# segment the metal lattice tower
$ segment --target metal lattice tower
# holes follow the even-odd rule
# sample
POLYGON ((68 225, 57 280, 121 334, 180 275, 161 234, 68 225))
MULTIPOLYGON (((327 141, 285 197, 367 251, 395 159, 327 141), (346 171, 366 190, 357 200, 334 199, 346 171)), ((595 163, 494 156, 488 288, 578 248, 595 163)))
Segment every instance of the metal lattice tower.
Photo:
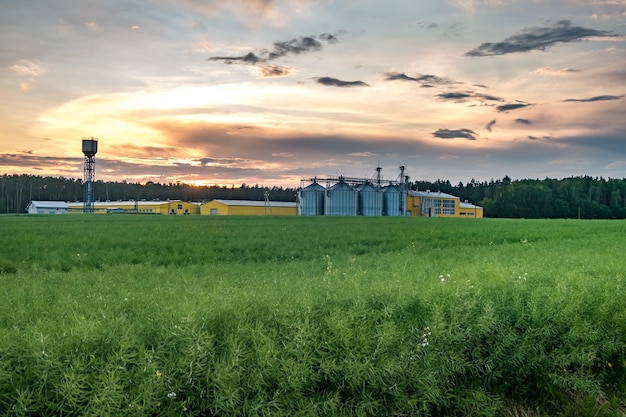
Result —
POLYGON ((82 138, 82 150, 84 154, 84 180, 83 185, 84 189, 83 202, 83 213, 94 213, 94 204, 95 196, 94 191, 95 169, 95 156, 97 152, 97 139, 92 137, 90 138, 82 138))

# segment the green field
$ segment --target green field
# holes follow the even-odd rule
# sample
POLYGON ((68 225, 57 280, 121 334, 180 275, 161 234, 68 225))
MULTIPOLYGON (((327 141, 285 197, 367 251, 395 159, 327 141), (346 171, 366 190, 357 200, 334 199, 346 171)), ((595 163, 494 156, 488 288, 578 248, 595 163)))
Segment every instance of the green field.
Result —
POLYGON ((186 216, 70 215, 62 216, 0 216, 0 415, 31 416, 336 416, 626 416, 626 269, 623 258, 626 245, 626 221, 605 221, 401 218, 259 217, 242 218, 186 216))

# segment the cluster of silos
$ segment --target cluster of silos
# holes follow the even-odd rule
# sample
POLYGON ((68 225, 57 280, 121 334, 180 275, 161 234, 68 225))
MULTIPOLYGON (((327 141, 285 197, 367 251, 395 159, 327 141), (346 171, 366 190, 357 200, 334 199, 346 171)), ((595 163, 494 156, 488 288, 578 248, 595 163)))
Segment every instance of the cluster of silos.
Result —
POLYGON ((406 197, 395 185, 389 185, 381 188, 369 182, 365 182, 352 187, 340 178, 337 183, 327 188, 315 182, 301 189, 298 193, 298 215, 309 216, 316 215, 339 216, 403 216, 406 197))

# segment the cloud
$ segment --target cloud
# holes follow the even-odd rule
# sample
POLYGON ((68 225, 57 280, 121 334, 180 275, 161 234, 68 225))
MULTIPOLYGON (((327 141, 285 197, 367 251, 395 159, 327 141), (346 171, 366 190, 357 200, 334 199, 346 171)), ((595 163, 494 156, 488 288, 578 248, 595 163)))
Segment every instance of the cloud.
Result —
POLYGON ((496 107, 497 111, 502 112, 503 112, 520 109, 523 108, 530 106, 532 104, 522 103, 515 103, 511 104, 507 104, 499 106, 496 107))
POLYGON ((323 85, 329 86, 340 87, 356 87, 369 86, 368 84, 362 81, 345 81, 330 77, 319 77, 315 78, 317 82, 323 85))
POLYGON ((472 50, 465 53, 466 56, 479 57, 501 55, 512 53, 526 52, 534 50, 539 50, 543 51, 557 43, 563 43, 579 41, 590 37, 599 38, 605 38, 613 36, 611 32, 586 28, 578 26, 572 26, 570 20, 561 20, 553 27, 536 27, 523 29, 522 32, 507 38, 503 41, 494 43, 488 42, 484 43, 472 50))
POLYGON ((100 25, 96 22, 91 21, 89 22, 85 22, 84 25, 85 28, 93 33, 97 33, 95 34, 101 33, 102 30, 100 25))
POLYGON ((295 156, 293 153, 279 152, 275 153, 270 154, 275 157, 290 158, 294 158, 295 156))
POLYGON ((492 127, 496 124, 496 119, 494 119, 488 123, 484 128, 490 132, 492 131, 492 127))
POLYGON ((435 85, 449 85, 458 84, 460 83, 445 78, 434 75, 427 74, 425 75, 419 75, 415 77, 410 77, 403 73, 389 72, 391 73, 386 73, 386 76, 385 80, 390 81, 410 81, 420 83, 424 87, 432 87, 435 85))
POLYGON ((440 26, 436 23, 423 22, 419 22, 418 25, 420 28, 425 29, 434 29, 439 27, 440 26))
POLYGON ((269 50, 265 49, 260 50, 258 55, 252 52, 242 56, 216 56, 208 58, 209 61, 223 61, 228 64, 237 63, 248 64, 253 65, 277 59, 289 55, 298 55, 310 52, 318 51, 322 49, 323 45, 320 40, 330 44, 335 44, 339 42, 338 34, 333 35, 325 33, 318 36, 302 36, 285 41, 278 41, 273 43, 273 49, 269 50))
POLYGON ((289 67, 282 66, 268 65, 269 66, 264 66, 259 69, 263 77, 282 77, 290 75, 292 71, 289 67))
POLYGON ((515 123, 525 125, 530 125, 533 123, 530 120, 521 118, 517 118, 516 120, 515 118, 515 123))
POLYGON ((270 53, 269 51, 268 59, 273 60, 288 55, 297 55, 308 52, 321 50, 322 44, 315 37, 305 36, 306 37, 301 37, 282 42, 274 42, 274 48, 270 53))
POLYGON ((251 51, 244 55, 236 56, 215 56, 207 58, 207 61, 222 61, 226 64, 240 64, 244 65, 261 66, 260 74, 264 77, 280 77, 290 75, 292 70, 287 67, 271 65, 264 65, 268 62, 290 55, 298 55, 321 50, 324 42, 328 44, 335 44, 339 42, 339 31, 335 34, 324 33, 318 36, 302 36, 285 41, 280 41, 274 42, 272 50, 262 49, 256 53, 251 51))
POLYGON ((617 96, 611 95, 599 95, 601 96, 589 97, 591 98, 577 99, 570 99, 562 100, 565 102, 590 102, 603 101, 618 100, 623 99, 624 95, 617 96))
POLYGON ((259 57, 252 52, 249 52, 248 54, 241 56, 217 56, 208 58, 207 60, 214 61, 224 61, 224 63, 229 64, 238 63, 255 65, 254 64, 265 62, 267 61, 267 59, 259 57))
POLYGON ((358 152, 356 153, 351 153, 347 154, 350 156, 359 157, 370 157, 377 156, 377 154, 370 152, 358 152))
POLYGON ((19 85, 21 91, 23 92, 27 92, 33 89, 33 85, 31 83, 27 82, 21 82, 19 85))
POLYGON ((500 97, 490 95, 478 93, 474 93, 473 91, 466 91, 464 92, 461 91, 457 92, 446 92, 438 94, 435 96, 442 100, 449 100, 457 102, 465 102, 469 100, 488 101, 498 101, 500 102, 505 101, 500 97))
POLYGON ((548 67, 544 67, 536 70, 532 73, 539 74, 556 75, 561 76, 572 75, 581 72, 581 70, 571 68, 559 69, 555 69, 548 67))
POLYGON ((450 92, 446 93, 441 93, 437 95, 437 97, 443 100, 464 101, 467 99, 472 97, 472 94, 463 92, 450 92))
POLYGON ((20 75, 25 76, 33 76, 38 77, 45 74, 49 71, 40 60, 34 59, 35 60, 20 59, 10 68, 15 72, 20 75))
POLYGON ((460 138, 470 140, 476 140, 476 133, 469 129, 440 129, 435 132, 433 132, 433 136, 438 138, 447 139, 460 138))

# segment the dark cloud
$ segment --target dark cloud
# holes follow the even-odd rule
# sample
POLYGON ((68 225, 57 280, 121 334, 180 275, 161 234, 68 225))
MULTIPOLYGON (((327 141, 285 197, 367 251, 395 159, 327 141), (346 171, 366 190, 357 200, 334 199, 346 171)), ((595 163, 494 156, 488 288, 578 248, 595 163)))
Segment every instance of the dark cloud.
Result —
POLYGON ((274 42, 272 50, 264 49, 260 50, 257 54, 250 52, 241 56, 216 56, 207 58, 207 61, 222 61, 226 64, 237 64, 259 66, 261 67, 261 74, 265 77, 277 77, 290 75, 291 70, 285 66, 265 65, 268 62, 289 55, 298 55, 321 50, 324 42, 328 44, 335 44, 339 42, 339 31, 335 34, 331 34, 325 33, 318 36, 302 36, 286 41, 280 41, 274 42))
POLYGON ((230 56, 232 57, 224 56, 209 57, 207 60, 213 61, 222 61, 227 64, 240 63, 242 64, 253 65, 264 62, 267 60, 259 57, 252 52, 250 52, 243 56, 230 56))
POLYGON ((369 86, 368 84, 362 81, 345 81, 330 77, 319 77, 315 80, 322 85, 340 87, 356 87, 369 86))
POLYGON ((490 95, 486 94, 474 94, 475 99, 476 98, 485 100, 490 101, 496 101, 500 102, 504 101, 504 99, 500 97, 490 95))
POLYGON ((572 26, 570 20, 563 20, 558 22, 554 27, 536 27, 523 29, 522 32, 507 38, 503 41, 494 43, 488 42, 484 43, 472 50, 465 53, 466 56, 479 57, 501 55, 512 53, 526 52, 534 50, 544 50, 557 43, 563 43, 579 41, 591 37, 611 37, 611 32, 586 28, 578 26, 572 26))
POLYGON ((424 87, 431 87, 435 85, 448 85, 459 84, 459 83, 445 78, 434 75, 427 74, 425 75, 419 75, 415 77, 410 77, 403 73, 398 73, 392 72, 386 74, 385 80, 390 81, 394 81, 398 80, 403 81, 410 81, 420 83, 424 87))
POLYGON ((469 100, 488 101, 504 101, 502 98, 495 96, 485 94, 475 93, 472 91, 463 91, 459 92, 446 92, 436 95, 439 99, 444 100, 449 100, 459 102, 464 102, 469 100))
POLYGON ((507 104, 499 106, 496 107, 497 111, 502 112, 503 112, 520 109, 523 108, 530 106, 530 104, 524 103, 515 103, 511 104, 507 104))
POLYGON ((340 31, 335 34, 330 34, 326 33, 319 35, 319 38, 329 44, 336 44, 340 42, 339 38, 339 34, 342 33, 346 33, 342 31, 340 31))
POLYGON ((282 42, 273 42, 274 49, 268 53, 268 60, 273 60, 288 55, 297 55, 308 52, 321 50, 323 44, 314 37, 308 36, 301 37, 282 42))
POLYGON ((418 22, 418 26, 423 29, 434 29, 439 27, 439 25, 435 23, 424 22, 420 22, 419 24, 418 22))
POLYGON ((438 138, 447 139, 460 138, 470 140, 476 140, 476 133, 469 129, 440 129, 433 133, 433 136, 438 138))
POLYGON ((591 102, 602 101, 619 100, 623 98, 625 96, 621 95, 620 96, 608 95, 599 95, 601 96, 590 97, 592 98, 578 99, 567 99, 563 101, 566 102, 591 102))
POLYGON ((515 123, 520 124, 526 125, 530 125, 533 123, 530 120, 521 118, 517 118, 516 120, 515 118, 515 123))
POLYGON ((496 119, 494 119, 488 123, 484 128, 490 132, 491 132, 493 127, 496 123, 496 119))
POLYGON ((437 97, 443 100, 464 101, 467 99, 472 97, 472 94, 463 92, 449 92, 445 93, 441 93, 437 95, 437 97))
POLYGON ((239 63, 249 65, 254 65, 277 59, 289 55, 298 55, 321 50, 323 46, 322 42, 329 44, 335 44, 339 42, 338 34, 331 34, 325 33, 318 36, 302 36, 285 41, 278 41, 273 43, 273 49, 269 50, 265 49, 261 50, 258 55, 252 52, 242 56, 219 56, 207 58, 210 61, 223 61, 228 64, 239 63))

